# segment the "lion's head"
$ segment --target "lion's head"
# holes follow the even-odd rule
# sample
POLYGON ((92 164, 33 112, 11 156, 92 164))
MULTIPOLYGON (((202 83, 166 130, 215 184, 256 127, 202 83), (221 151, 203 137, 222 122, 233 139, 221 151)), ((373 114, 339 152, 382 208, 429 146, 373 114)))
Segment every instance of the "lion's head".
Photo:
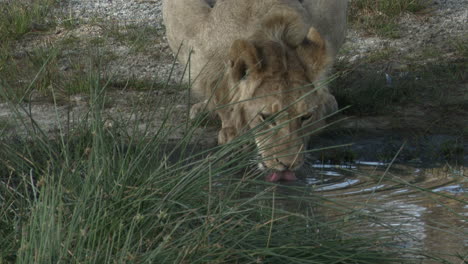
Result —
POLYGON ((294 178, 292 172, 297 169, 303 164, 305 147, 307 136, 311 129, 307 126, 315 123, 331 112, 336 110, 337 105, 335 99, 326 88, 315 87, 313 84, 322 77, 330 64, 331 60, 327 53, 326 43, 314 28, 310 28, 304 39, 295 43, 282 42, 266 38, 238 39, 231 45, 229 57, 228 69, 225 77, 229 91, 217 94, 218 101, 229 104, 229 107, 221 107, 217 111, 222 121, 222 128, 219 134, 218 140, 220 144, 227 143, 248 129, 257 129, 255 140, 262 160, 258 166, 275 171, 270 181, 284 178, 294 178))

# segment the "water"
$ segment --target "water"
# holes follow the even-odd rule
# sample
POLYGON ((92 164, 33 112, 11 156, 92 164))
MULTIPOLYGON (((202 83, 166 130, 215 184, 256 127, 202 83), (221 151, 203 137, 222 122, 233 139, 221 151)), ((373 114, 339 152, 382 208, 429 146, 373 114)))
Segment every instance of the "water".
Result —
MULTIPOLYGON (((301 173, 303 178, 297 184, 312 188, 315 193, 329 199, 344 201, 358 213, 375 217, 372 221, 362 220, 357 228, 349 231, 358 232, 380 233, 385 241, 386 231, 391 231, 392 235, 386 238, 395 242, 398 248, 430 252, 442 256, 445 260, 460 263, 460 259, 450 255, 457 254, 466 256, 468 249, 468 180, 466 166, 446 164, 442 166, 434 167, 414 166, 414 164, 392 164, 385 162, 358 161, 341 164, 326 164, 310 159, 301 173)), ((432 260, 424 259, 420 263, 441 263, 441 260, 432 260)), ((332 215, 332 209, 328 213, 322 213, 332 215)))

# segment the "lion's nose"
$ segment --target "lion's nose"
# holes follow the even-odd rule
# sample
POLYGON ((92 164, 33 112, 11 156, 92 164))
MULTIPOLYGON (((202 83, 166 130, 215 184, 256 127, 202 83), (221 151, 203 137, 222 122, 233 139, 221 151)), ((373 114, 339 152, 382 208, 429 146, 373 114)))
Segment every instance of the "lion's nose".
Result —
POLYGON ((288 169, 288 166, 278 159, 276 159, 276 161, 280 166, 278 166, 279 168, 281 165, 282 169, 281 167, 280 171, 283 171, 288 169))
POLYGON ((291 170, 293 171, 298 168, 297 167, 301 165, 301 161, 298 159, 296 159, 290 162, 286 162, 277 158, 275 159, 278 165, 276 169, 280 171, 291 170))
POLYGON ((280 167, 279 171, 283 171, 292 169, 294 166, 294 164, 287 164, 282 161, 278 159, 276 159, 277 163, 281 166, 278 167, 280 167))

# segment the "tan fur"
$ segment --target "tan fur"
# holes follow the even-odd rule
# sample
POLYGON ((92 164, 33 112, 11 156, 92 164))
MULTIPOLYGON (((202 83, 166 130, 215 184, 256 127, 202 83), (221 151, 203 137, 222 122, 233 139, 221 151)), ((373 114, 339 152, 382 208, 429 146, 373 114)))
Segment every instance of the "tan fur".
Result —
POLYGON ((260 153, 264 159, 263 164, 268 168, 281 171, 297 169, 303 163, 306 138, 310 128, 304 129, 306 125, 320 120, 326 115, 336 110, 336 101, 326 87, 320 87, 319 83, 326 78, 327 71, 344 39, 346 20, 347 0, 208 0, 163 0, 163 12, 169 44, 181 63, 190 63, 193 91, 204 102, 193 106, 191 116, 206 103, 209 110, 215 110, 222 122, 222 127, 218 136, 218 143, 223 144, 229 142, 247 130, 260 126, 263 133, 258 134, 255 139, 260 153), (267 116, 276 116, 274 120, 267 116))

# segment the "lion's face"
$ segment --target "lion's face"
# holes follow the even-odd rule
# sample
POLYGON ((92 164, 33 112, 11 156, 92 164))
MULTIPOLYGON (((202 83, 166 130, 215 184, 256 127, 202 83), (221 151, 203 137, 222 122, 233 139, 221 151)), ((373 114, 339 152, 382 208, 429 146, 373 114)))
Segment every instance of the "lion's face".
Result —
POLYGON ((253 99, 244 103, 244 111, 240 113, 247 120, 251 120, 248 124, 250 129, 256 129, 256 136, 255 140, 263 161, 259 164, 261 169, 268 168, 278 171, 295 170, 301 166, 304 160, 303 153, 305 147, 307 136, 307 130, 302 128, 311 116, 308 105, 302 100, 296 103, 294 98, 299 98, 300 93, 284 94, 268 95, 263 92, 271 89, 263 89, 278 86, 275 88, 288 88, 276 82, 273 83, 265 82, 266 87, 258 87, 259 94, 255 96, 258 99, 253 99))
POLYGON ((256 136, 255 141, 262 160, 258 165, 263 169, 271 169, 277 171, 296 170, 303 164, 305 148, 310 134, 316 128, 322 124, 321 120, 327 110, 325 104, 332 109, 336 109, 336 102, 333 96, 316 91, 306 76, 302 75, 297 74, 294 79, 286 78, 281 79, 275 78, 266 78, 259 81, 250 82, 246 79, 243 84, 239 84, 239 90, 244 86, 256 86, 252 98, 240 103, 235 112, 237 122, 243 123, 245 127, 254 130, 256 136), (300 79, 296 77, 301 76, 304 77, 300 79))
POLYGON ((296 47, 292 47, 271 41, 259 42, 254 42, 246 40, 239 40, 234 43, 231 50, 228 73, 228 86, 231 92, 226 97, 232 106, 218 110, 223 126, 219 135, 220 144, 228 142, 247 129, 255 130, 255 141, 262 158, 259 167, 279 171, 294 171, 303 164, 305 147, 311 129, 310 125, 319 121, 331 110, 336 110, 336 102, 333 96, 325 89, 315 89, 313 83, 325 70, 329 61, 327 57, 324 42, 315 30, 311 29, 305 40, 296 47))

